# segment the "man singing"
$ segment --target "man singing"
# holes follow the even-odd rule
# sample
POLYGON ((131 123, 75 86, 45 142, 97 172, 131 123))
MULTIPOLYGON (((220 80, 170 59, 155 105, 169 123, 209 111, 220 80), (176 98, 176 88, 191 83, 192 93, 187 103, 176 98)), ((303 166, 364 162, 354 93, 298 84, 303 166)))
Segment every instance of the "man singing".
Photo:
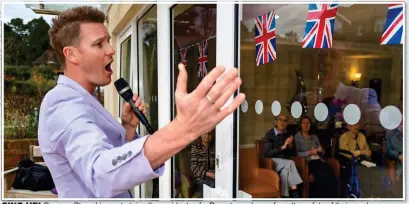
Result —
MULTIPOLYGON (((59 58, 65 73, 59 77, 56 87, 49 91, 44 98, 41 105, 38 131, 40 147, 45 161, 51 172, 59 197, 64 198, 93 198, 97 197, 116 198, 127 198, 131 197, 129 190, 135 186, 162 175, 164 169, 163 163, 181 150, 201 135, 211 130, 222 120, 230 114, 245 100, 245 94, 239 94, 228 107, 221 108, 238 88, 242 82, 237 76, 237 69, 231 68, 216 84, 215 82, 226 70, 222 67, 216 67, 206 76, 194 91, 187 93, 187 73, 183 65, 179 65, 179 74, 175 94, 177 114, 174 120, 151 135, 143 137, 137 137, 135 132, 140 120, 133 114, 129 103, 125 103, 121 116, 122 124, 118 123, 114 117, 108 113, 93 95, 96 86, 105 86, 110 84, 112 72, 111 65, 115 52, 109 43, 110 36, 104 24, 105 16, 103 12, 95 8, 83 6, 64 11, 54 18, 49 32, 51 43, 59 58)), ((140 110, 144 109, 141 101, 134 95, 135 104, 140 110)))

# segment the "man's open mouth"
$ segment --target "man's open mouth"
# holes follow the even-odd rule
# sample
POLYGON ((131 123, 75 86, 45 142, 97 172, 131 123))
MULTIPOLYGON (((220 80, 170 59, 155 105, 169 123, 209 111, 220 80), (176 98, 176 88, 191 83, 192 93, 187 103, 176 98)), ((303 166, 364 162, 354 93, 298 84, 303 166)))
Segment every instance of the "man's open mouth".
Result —
POLYGON ((105 70, 109 72, 112 72, 111 65, 112 62, 111 62, 105 66, 105 70))

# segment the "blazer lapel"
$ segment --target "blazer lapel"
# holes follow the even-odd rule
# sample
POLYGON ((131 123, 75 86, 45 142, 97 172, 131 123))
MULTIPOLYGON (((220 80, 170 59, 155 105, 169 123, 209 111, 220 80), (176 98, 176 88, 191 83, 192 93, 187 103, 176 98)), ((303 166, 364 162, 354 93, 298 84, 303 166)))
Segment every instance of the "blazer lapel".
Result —
POLYGON ((91 104, 97 110, 109 121, 117 128, 121 135, 122 140, 125 144, 126 137, 126 133, 125 129, 110 113, 103 107, 99 101, 90 94, 89 94, 85 97, 88 97, 91 104))
POLYGON ((86 89, 76 82, 70 78, 66 76, 62 75, 60 75, 58 79, 58 84, 64 84, 69 86, 76 90, 86 98, 95 109, 99 112, 110 122, 116 127, 121 136, 122 142, 125 143, 126 138, 126 132, 124 127, 106 110, 97 99, 90 94, 86 89))

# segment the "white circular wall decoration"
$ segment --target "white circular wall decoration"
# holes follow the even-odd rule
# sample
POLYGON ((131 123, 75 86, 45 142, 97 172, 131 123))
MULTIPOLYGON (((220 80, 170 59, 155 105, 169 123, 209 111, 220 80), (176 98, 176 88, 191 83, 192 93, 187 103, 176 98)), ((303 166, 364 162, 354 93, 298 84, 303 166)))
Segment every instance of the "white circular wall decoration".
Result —
POLYGON ((242 112, 245 112, 243 113, 247 112, 248 108, 248 104, 247 100, 244 100, 242 104, 241 105, 242 112))
POLYGON ((275 101, 272 103, 271 110, 274 116, 278 116, 280 114, 281 110, 281 105, 279 101, 275 101))
POLYGON ((261 114, 263 110, 263 102, 261 100, 257 100, 257 103, 256 101, 255 107, 256 113, 261 114))
POLYGON ((361 112, 358 106, 354 104, 350 104, 346 106, 343 112, 344 119, 347 124, 352 125, 357 124, 359 121, 361 116, 361 112))
POLYGON ((294 118, 299 118, 302 114, 302 106, 300 102, 296 101, 292 104, 291 109, 291 113, 294 118))
POLYGON ((321 122, 326 120, 328 116, 328 110, 327 106, 323 103, 318 103, 315 107, 314 111, 314 115, 317 120, 321 122))
POLYGON ((387 106, 381 110, 379 117, 380 122, 383 127, 387 129, 392 130, 398 127, 400 124, 402 120, 402 115, 400 111, 397 107, 393 106, 387 106))

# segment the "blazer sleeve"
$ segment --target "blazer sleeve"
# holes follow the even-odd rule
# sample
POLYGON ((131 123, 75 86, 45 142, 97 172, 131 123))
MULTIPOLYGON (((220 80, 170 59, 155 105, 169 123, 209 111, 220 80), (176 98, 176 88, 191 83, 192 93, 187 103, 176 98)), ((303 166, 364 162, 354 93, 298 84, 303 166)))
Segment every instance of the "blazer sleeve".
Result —
POLYGON ((55 151, 65 156, 73 169, 88 188, 93 192, 96 197, 113 197, 130 189, 135 186, 158 177, 163 174, 164 169, 163 165, 155 170, 152 169, 150 164, 144 153, 143 146, 148 136, 138 138, 119 147, 115 147, 106 141, 103 130, 93 122, 94 120, 86 109, 82 110, 83 107, 78 107, 80 110, 76 116, 70 122, 63 131, 58 133, 57 141, 58 147, 55 151))
POLYGON ((281 146, 276 144, 275 145, 275 140, 272 139, 273 134, 270 130, 269 132, 267 132, 264 138, 264 143, 265 141, 264 148, 264 156, 268 158, 272 158, 282 151, 281 146), (277 146, 279 147, 276 147, 277 146))

